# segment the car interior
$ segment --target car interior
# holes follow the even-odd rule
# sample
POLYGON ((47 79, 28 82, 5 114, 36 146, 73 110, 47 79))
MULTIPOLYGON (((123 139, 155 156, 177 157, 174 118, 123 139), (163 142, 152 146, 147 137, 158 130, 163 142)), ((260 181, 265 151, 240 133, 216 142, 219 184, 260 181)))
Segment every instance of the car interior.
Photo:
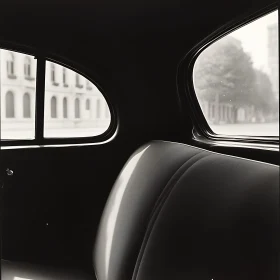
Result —
POLYGON ((96 0, 67 1, 3 0, 0 4, 0 231, 1 280, 10 280, 241 280, 276 280, 280 278, 279 175, 279 56, 278 3, 270 0, 242 1, 192 1, 164 0, 104 1, 96 0))

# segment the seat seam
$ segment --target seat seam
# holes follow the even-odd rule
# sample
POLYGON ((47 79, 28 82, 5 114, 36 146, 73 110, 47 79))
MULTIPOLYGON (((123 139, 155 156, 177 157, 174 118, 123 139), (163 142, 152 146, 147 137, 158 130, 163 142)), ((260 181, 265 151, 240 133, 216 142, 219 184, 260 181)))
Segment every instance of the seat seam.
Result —
POLYGON ((178 175, 179 170, 193 158, 196 156, 200 155, 204 152, 202 150, 202 152, 195 155, 190 158, 181 165, 175 172, 167 183, 165 187, 163 189, 157 201, 157 206, 155 206, 151 216, 149 220, 147 228, 141 245, 140 251, 138 255, 135 267, 132 278, 132 280, 136 280, 138 275, 139 270, 141 265, 145 250, 152 232, 153 228, 162 209, 172 192, 186 173, 192 167, 201 160, 207 158, 205 157, 211 156, 211 154, 207 154, 197 160, 193 163, 185 170, 182 173, 173 184, 171 184, 172 178, 173 180, 177 173, 178 175), (167 188, 170 183, 171 185, 168 192, 167 188), (167 194, 162 194, 165 192, 167 194))
MULTIPOLYGON (((168 191, 171 187, 172 189, 172 180, 178 181, 182 175, 186 170, 182 170, 182 174, 176 179, 175 177, 180 173, 181 169, 183 169, 185 165, 186 165, 193 159, 197 156, 199 156, 203 154, 205 152, 199 152, 194 155, 193 155, 181 164, 176 170, 167 182, 156 200, 155 206, 153 208, 148 220, 149 220, 148 224, 152 218, 152 217, 164 198, 168 193, 168 191)), ((197 162, 198 158, 194 163, 190 165, 190 167, 197 162)))
POLYGON ((165 140, 153 140, 154 143, 165 143, 170 145, 174 145, 175 144, 180 146, 187 147, 197 150, 207 152, 213 155, 215 155, 224 156, 229 158, 238 159, 247 162, 253 162, 259 164, 264 164, 269 166, 273 166, 280 167, 276 164, 274 164, 257 160, 246 158, 229 154, 225 154, 221 152, 216 151, 208 150, 204 148, 199 147, 183 143, 167 141, 165 140))

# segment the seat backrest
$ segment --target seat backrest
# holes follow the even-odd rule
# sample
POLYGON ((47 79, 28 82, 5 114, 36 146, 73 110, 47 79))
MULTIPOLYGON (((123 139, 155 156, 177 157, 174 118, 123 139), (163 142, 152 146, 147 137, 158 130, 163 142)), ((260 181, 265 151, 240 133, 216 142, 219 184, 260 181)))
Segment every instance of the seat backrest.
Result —
POLYGON ((138 149, 128 161, 116 181, 106 205, 101 221, 94 250, 94 266, 98 280, 172 280, 179 279, 220 280, 277 279, 278 267, 279 239, 279 166, 254 161, 216 153, 182 144, 159 141, 154 141, 138 149))

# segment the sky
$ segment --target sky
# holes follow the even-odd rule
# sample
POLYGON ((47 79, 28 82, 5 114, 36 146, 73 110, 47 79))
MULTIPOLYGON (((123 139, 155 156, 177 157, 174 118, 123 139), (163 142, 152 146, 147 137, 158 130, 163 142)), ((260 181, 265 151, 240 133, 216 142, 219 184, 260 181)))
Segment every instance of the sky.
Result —
POLYGON ((260 18, 237 30, 230 35, 240 40, 245 51, 251 54, 251 56, 253 63, 256 68, 261 69, 268 73, 269 72, 268 63, 268 47, 267 49, 268 41, 268 34, 267 27, 272 24, 278 23, 278 10, 260 18))

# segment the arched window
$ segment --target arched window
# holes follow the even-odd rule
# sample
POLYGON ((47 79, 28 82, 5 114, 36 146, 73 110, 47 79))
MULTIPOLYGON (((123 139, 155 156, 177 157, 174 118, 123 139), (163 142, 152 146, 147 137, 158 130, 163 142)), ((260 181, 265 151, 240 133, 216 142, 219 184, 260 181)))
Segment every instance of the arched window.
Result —
POLYGON ((51 118, 57 118, 57 100, 55 96, 54 95, 51 99, 51 118))
POLYGON ((6 118, 14 118, 15 116, 14 99, 14 95, 10 90, 8 93, 7 91, 6 98, 6 118))
POLYGON ((7 58, 7 75, 9 76, 13 76, 15 74, 14 71, 14 65, 15 61, 14 60, 14 56, 12 52, 9 52, 7 58))
POLYGON ((80 118, 80 101, 77 97, 75 100, 75 118, 80 118))
POLYGON ((31 99, 29 94, 27 93, 26 92, 23 96, 23 117, 26 118, 31 118, 31 99))
POLYGON ((101 108, 100 98, 99 100, 98 98, 96 105, 96 118, 100 118, 101 108))
POLYGON ((65 96, 63 99, 63 118, 67 118, 68 116, 67 102, 67 98, 65 96))
POLYGON ((31 77, 31 61, 30 57, 26 56, 24 62, 24 76, 28 78, 31 77))
POLYGON ((54 63, 51 63, 50 67, 51 71, 51 80, 54 84, 56 82, 55 77, 55 73, 56 75, 55 71, 55 67, 54 63))
POLYGON ((86 101, 86 110, 90 110, 90 100, 88 98, 86 101))

